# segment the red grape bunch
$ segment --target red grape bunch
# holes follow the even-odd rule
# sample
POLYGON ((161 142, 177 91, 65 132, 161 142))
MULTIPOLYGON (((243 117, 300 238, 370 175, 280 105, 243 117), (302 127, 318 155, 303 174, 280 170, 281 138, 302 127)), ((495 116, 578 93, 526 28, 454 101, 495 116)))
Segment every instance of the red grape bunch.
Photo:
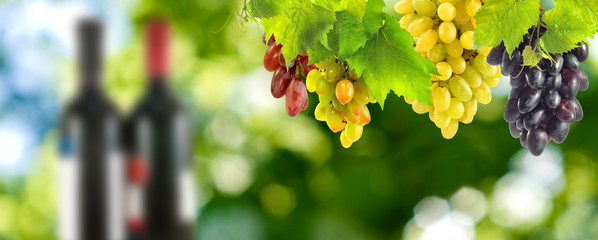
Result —
POLYGON ((285 96, 286 110, 288 115, 292 117, 296 116, 302 111, 306 109, 308 105, 308 96, 305 83, 300 76, 301 73, 305 78, 310 70, 315 69, 315 65, 308 65, 308 55, 304 53, 291 60, 287 66, 284 56, 281 52, 282 46, 281 44, 277 44, 273 34, 266 43, 265 35, 264 33, 263 41, 268 47, 263 61, 265 69, 270 72, 274 72, 271 83, 271 92, 274 98, 280 98, 285 96))
POLYGON ((540 156, 551 139, 557 143, 562 143, 567 137, 570 124, 583 118, 583 111, 580 103, 576 98, 578 91, 584 91, 588 89, 589 83, 587 74, 579 67, 579 63, 588 60, 588 45, 584 42, 578 43, 578 47, 566 53, 560 54, 550 54, 550 59, 544 58, 535 66, 523 66, 522 52, 528 45, 538 51, 536 47, 539 38, 546 32, 546 28, 540 27, 532 27, 524 37, 521 45, 509 56, 503 43, 493 49, 488 56, 487 60, 490 65, 500 65, 503 75, 510 75, 510 84, 512 88, 504 112, 504 119, 508 122, 511 135, 515 138, 519 138, 522 146, 528 149, 535 156, 540 156))

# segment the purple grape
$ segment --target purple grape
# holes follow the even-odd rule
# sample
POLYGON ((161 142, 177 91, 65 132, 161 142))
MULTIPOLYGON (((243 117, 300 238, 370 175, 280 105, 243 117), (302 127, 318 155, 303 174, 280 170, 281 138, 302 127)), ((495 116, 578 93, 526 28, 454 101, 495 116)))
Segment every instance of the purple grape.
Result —
POLYGON ((539 89, 530 89, 525 92, 522 92, 518 102, 518 108, 520 113, 523 114, 529 113, 531 111, 540 103, 541 99, 542 91, 539 89))
POLYGON ((519 131, 521 131, 525 130, 524 124, 523 122, 523 118, 519 118, 516 122, 516 126, 519 131))
POLYGON ((554 76, 548 76, 545 81, 544 84, 544 88, 550 90, 558 90, 560 87, 562 83, 562 78, 561 74, 558 74, 554 76))
POLYGON ((521 117, 521 113, 519 112, 517 104, 518 104, 518 100, 516 99, 510 99, 512 100, 508 100, 504 111, 504 118, 506 122, 512 123, 516 121, 521 117))
POLYGON ((523 119, 524 126, 526 130, 530 131, 537 128, 540 123, 545 117, 545 111, 542 107, 538 107, 528 114, 527 113, 523 119))
POLYGON ((580 46, 572 50, 572 54, 577 58, 579 62, 585 62, 587 59, 589 55, 589 48, 587 43, 583 41, 577 44, 580 46))
POLYGON ((511 76, 510 79, 510 86, 513 88, 519 88, 525 85, 526 83, 526 79, 524 74, 520 74, 519 76, 515 77, 516 76, 511 76))
POLYGON ((529 132, 524 130, 520 132, 520 136, 519 137, 521 145, 525 148, 529 147, 528 146, 527 137, 528 133, 529 132))
POLYGON ((487 61, 490 65, 495 66, 501 65, 502 61, 503 61, 503 57, 505 50, 504 42, 500 42, 502 43, 498 46, 493 48, 490 52, 487 57, 487 61))
POLYGON ((512 75, 512 73, 516 70, 518 66, 520 66, 523 60, 520 52, 519 51, 515 51, 513 52, 511 57, 509 57, 508 52, 505 51, 503 56, 503 60, 501 66, 501 73, 504 75, 512 75))
POLYGON ((557 107, 553 110, 553 114, 561 121, 569 124, 574 122, 576 118, 575 113, 575 109, 573 105, 569 100, 565 99, 563 99, 557 107))
POLYGON ((577 76, 578 76, 576 72, 574 71, 564 71, 562 75, 562 77, 563 77, 561 86, 559 89, 559 93, 563 99, 567 99, 572 98, 576 96, 579 89, 579 82, 577 76))
POLYGON ((574 71, 577 73, 577 77, 579 82, 579 90, 582 91, 586 91, 589 87, 589 79, 586 73, 580 68, 579 68, 574 71))
POLYGON ((571 99, 570 100, 570 101, 574 108, 575 112, 575 121, 581 121, 583 118, 583 110, 579 101, 575 98, 571 99))
POLYGON ((559 75, 560 71, 561 71, 563 66, 564 60, 561 54, 556 54, 552 57, 555 61, 552 65, 548 67, 547 72, 551 75, 559 75))
POLYGON ((541 155, 550 139, 549 135, 547 133, 544 129, 537 128, 528 132, 527 137, 527 145, 529 150, 532 155, 537 156, 541 155))
POLYGON ((513 138, 519 138, 520 132, 521 131, 517 128, 516 124, 517 125, 516 123, 509 123, 509 127, 510 133, 513 138))
POLYGON ((579 61, 575 55, 571 53, 567 53, 565 54, 564 55, 564 61, 563 68, 570 70, 574 70, 578 68, 579 66, 579 61))
POLYGON ((561 97, 560 96, 556 90, 550 90, 543 93, 543 100, 545 105, 550 108, 553 109, 557 107, 561 101, 561 97))
POLYGON ((520 96, 521 90, 523 89, 516 88, 512 88, 509 94, 508 99, 508 100, 515 99, 517 100, 520 96))
POLYGON ((527 83, 531 88, 536 89, 541 88, 544 83, 545 79, 544 73, 539 69, 535 67, 533 67, 528 70, 525 74, 525 76, 527 83))
POLYGON ((563 143, 566 138, 568 134, 569 130, 569 124, 564 122, 562 122, 557 119, 553 119, 553 121, 551 121, 549 125, 548 132, 550 136, 555 143, 563 143))

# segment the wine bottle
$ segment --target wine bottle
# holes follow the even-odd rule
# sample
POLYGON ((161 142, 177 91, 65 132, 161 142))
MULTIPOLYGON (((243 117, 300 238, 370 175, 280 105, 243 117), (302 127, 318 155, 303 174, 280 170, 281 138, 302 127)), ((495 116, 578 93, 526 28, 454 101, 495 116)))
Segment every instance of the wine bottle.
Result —
POLYGON ((169 88, 167 80, 169 67, 168 51, 169 37, 169 28, 166 22, 161 20, 153 20, 146 29, 146 58, 148 78, 147 90, 127 121, 126 130, 129 181, 128 188, 128 211, 129 239, 139 239, 156 240, 160 239, 179 240, 193 239, 195 212, 191 155, 190 151, 191 137, 190 119, 183 105, 179 103, 169 88))
POLYGON ((95 20, 89 19, 82 19, 77 25, 76 33, 78 46, 78 65, 80 84, 75 97, 62 112, 60 130, 59 193, 59 240, 123 240, 125 236, 125 221, 123 208, 124 162, 119 141, 120 127, 120 118, 115 108, 102 92, 101 86, 103 30, 101 24, 95 20))

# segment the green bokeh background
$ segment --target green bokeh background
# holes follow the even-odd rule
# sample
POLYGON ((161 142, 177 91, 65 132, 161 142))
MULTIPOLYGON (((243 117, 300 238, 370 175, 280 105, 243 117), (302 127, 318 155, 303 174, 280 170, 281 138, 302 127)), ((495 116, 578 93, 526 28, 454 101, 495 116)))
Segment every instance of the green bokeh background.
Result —
MULTIPOLYGON (((493 199, 498 181, 507 174, 517 172, 516 162, 524 155, 518 140, 510 137, 507 123, 501 117, 506 98, 504 86, 501 94, 497 92, 489 105, 481 105, 473 124, 461 125, 456 138, 446 141, 427 116, 414 114, 409 105, 395 95, 388 96, 384 112, 376 105, 370 106, 372 122, 364 128, 364 136, 349 149, 342 148, 337 135, 329 131, 325 123, 317 122, 312 116, 318 97, 311 93, 309 107, 296 118, 286 116, 283 100, 272 98, 269 92, 271 73, 266 73, 261 64, 266 48, 262 43, 262 30, 253 23, 247 23, 247 31, 240 31, 234 16, 227 22, 235 1, 159 0, 139 1, 129 14, 134 24, 134 37, 126 47, 106 58, 105 90, 125 115, 144 90, 142 26, 150 16, 159 16, 169 19, 173 26, 173 69, 170 86, 192 111, 195 124, 195 168, 198 203, 197 219, 198 239, 417 239, 406 233, 405 227, 414 215, 414 207, 423 199, 432 195, 447 199, 464 186, 479 190, 488 202, 487 214, 473 226, 477 239, 598 239, 598 180, 596 170, 598 151, 598 95, 596 91, 597 51, 582 66, 590 77, 590 89, 577 95, 585 111, 584 120, 573 124, 567 140, 561 145, 550 144, 565 183, 557 194, 546 198, 551 206, 536 223, 505 224, 493 216, 493 199)), ((36 152, 34 162, 25 176, 0 177, 0 239, 55 239, 56 224, 56 130, 49 132, 36 152)), ((68 100, 76 86, 75 60, 63 60, 55 82, 56 94, 62 103, 68 100)), ((394 1, 387 1, 387 12, 391 11, 394 1)), ((543 6, 548 9, 552 4, 543 0, 543 6)))

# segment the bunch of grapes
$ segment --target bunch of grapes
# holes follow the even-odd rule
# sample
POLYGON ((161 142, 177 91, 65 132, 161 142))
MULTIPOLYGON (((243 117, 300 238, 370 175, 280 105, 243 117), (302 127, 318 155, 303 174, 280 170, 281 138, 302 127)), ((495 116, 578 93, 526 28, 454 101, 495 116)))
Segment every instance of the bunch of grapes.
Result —
POLYGON ((304 53, 291 60, 288 66, 282 53, 281 54, 282 45, 277 43, 273 34, 267 42, 264 33, 263 42, 269 47, 264 57, 264 66, 267 71, 274 72, 271 83, 271 93, 275 98, 279 98, 286 96, 285 101, 287 114, 292 117, 296 116, 302 111, 306 109, 308 105, 308 97, 305 84, 301 77, 296 73, 302 74, 305 78, 308 72, 315 68, 315 65, 308 65, 308 55, 304 53))
POLYGON ((492 98, 490 89, 498 85, 501 74, 497 67, 487 64, 486 58, 492 48, 486 48, 479 50, 473 50, 473 34, 476 27, 474 15, 485 1, 475 0, 401 0, 395 6, 395 11, 404 15, 400 20, 400 26, 411 34, 416 42, 415 48, 420 54, 436 64, 440 76, 432 76, 432 107, 416 100, 406 99, 416 113, 421 114, 429 113, 429 117, 441 131, 443 138, 450 139, 454 137, 459 127, 459 122, 467 124, 471 123, 477 111, 477 103, 488 104, 492 98))
POLYGON ((348 148, 355 142, 361 138, 364 125, 368 124, 371 120, 370 113, 366 105, 375 102, 371 96, 370 90, 367 84, 354 71, 349 69, 346 62, 339 63, 337 58, 331 58, 316 64, 317 68, 310 71, 306 80, 308 92, 316 92, 319 96, 319 103, 315 110, 315 118, 320 121, 325 121, 330 129, 335 133, 341 131, 340 140, 342 146, 348 148))
POLYGON ((515 138, 519 138, 522 146, 528 149, 533 155, 538 156, 544 151, 546 144, 552 140, 557 143, 562 143, 567 137, 570 124, 583 118, 583 111, 579 101, 575 98, 578 92, 587 90, 589 86, 589 80, 587 74, 579 67, 579 63, 588 60, 588 45, 584 42, 578 43, 578 47, 571 51, 563 54, 550 54, 550 59, 544 58, 535 66, 523 66, 522 50, 528 45, 538 51, 536 47, 538 39, 545 33, 546 28, 541 26, 530 28, 519 47, 509 56, 503 44, 493 48, 488 57, 488 62, 493 65, 501 65, 501 70, 504 75, 511 75, 510 84, 512 88, 504 112, 504 119, 508 122, 511 135, 515 138))

